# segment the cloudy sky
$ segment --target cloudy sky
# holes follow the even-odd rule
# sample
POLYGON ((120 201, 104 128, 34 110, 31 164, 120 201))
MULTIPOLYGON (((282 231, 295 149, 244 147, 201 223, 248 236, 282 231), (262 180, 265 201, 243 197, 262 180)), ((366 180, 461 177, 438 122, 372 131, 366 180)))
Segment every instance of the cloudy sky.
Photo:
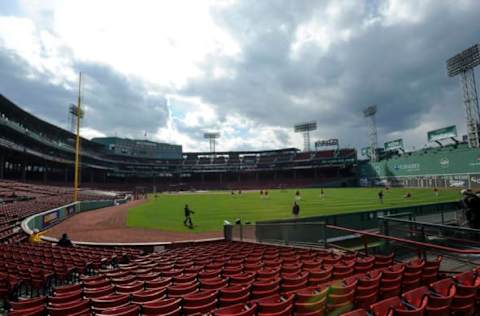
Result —
POLYGON ((301 136, 293 132, 293 125, 298 122, 316 120, 319 128, 312 136, 313 140, 339 137, 342 146, 365 147, 368 133, 360 111, 369 104, 378 104, 379 142, 404 137, 407 148, 424 146, 428 130, 456 124, 461 134, 465 131, 462 97, 458 78, 448 78, 444 61, 458 52, 480 41, 480 0, 290 0, 152 1, 144 0, 0 0, 0 92, 29 111, 55 124, 68 128, 67 107, 75 102, 78 71, 84 74, 83 92, 86 115, 81 133, 87 137, 110 135, 143 139, 146 131, 149 139, 182 144, 186 151, 208 150, 208 143, 201 138, 204 131, 219 131, 222 135, 217 150, 269 149, 303 145, 301 136))

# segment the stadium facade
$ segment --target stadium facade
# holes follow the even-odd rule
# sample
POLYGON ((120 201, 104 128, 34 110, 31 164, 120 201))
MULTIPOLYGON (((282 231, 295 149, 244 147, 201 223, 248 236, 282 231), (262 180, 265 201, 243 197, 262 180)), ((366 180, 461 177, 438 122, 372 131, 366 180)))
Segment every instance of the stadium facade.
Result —
POLYGON ((145 158, 152 159, 182 159, 182 145, 175 145, 164 143, 160 143, 147 140, 134 140, 125 138, 113 137, 98 137, 91 140, 92 141, 104 145, 104 154, 111 154, 120 156, 145 158))
MULTIPOLYGON (((180 145, 153 142, 148 140, 134 140, 115 137, 103 137, 90 140, 81 139, 81 176, 83 184, 96 185, 136 185, 158 190, 216 189, 338 186, 381 186, 386 184, 394 186, 453 188, 480 188, 480 149, 470 147, 465 143, 458 143, 441 147, 427 148, 411 152, 388 152, 377 162, 357 160, 357 150, 350 148, 305 152, 292 148, 274 150, 252 151, 206 152, 183 152, 180 145)), ((70 183, 73 178, 74 154, 74 134, 34 116, 0 95, 0 178, 47 182, 70 183)))
MULTIPOLYGON (((318 186, 330 185, 343 186, 357 185, 357 154, 355 149, 349 148, 311 152, 301 152, 295 148, 259 151, 216 152, 214 155, 208 152, 184 153, 181 146, 140 140, 130 140, 113 137, 91 139, 81 139, 81 182, 87 185, 140 185, 161 190, 171 189, 182 190, 194 188, 217 189, 233 189, 240 188, 318 186)), ((73 180, 74 152, 74 134, 34 116, 0 95, 0 178, 50 182, 69 183, 73 180)))

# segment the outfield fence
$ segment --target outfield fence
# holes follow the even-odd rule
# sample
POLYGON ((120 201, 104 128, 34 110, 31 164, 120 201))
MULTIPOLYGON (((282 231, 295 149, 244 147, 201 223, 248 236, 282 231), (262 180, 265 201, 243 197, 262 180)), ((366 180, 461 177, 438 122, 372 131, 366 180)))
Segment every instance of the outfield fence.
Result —
POLYGON ((32 234, 34 229, 41 231, 45 230, 59 223, 72 216, 81 212, 112 206, 115 204, 115 200, 91 200, 89 201, 83 201, 75 202, 30 216, 22 222, 22 229, 28 234, 32 234))

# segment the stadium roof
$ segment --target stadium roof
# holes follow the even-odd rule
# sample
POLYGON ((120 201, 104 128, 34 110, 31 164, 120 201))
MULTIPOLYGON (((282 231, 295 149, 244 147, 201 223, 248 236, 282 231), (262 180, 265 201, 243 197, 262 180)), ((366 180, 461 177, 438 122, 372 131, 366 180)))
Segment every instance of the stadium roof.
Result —
MULTIPOLYGON (((75 138, 75 134, 71 133, 71 132, 64 129, 39 118, 32 114, 24 110, 20 107, 4 96, 5 95, 0 94, 0 113, 4 114, 9 120, 16 121, 22 124, 26 128, 32 131, 40 132, 49 136, 58 138, 66 140, 75 138)), ((83 146, 87 144, 91 146, 99 147, 100 145, 82 137, 83 146)))
POLYGON ((212 153, 210 152, 184 152, 184 154, 189 155, 207 155, 211 154, 220 155, 239 155, 244 154, 242 155, 250 154, 254 155, 255 154, 275 154, 293 152, 299 152, 300 150, 296 148, 284 148, 282 149, 271 150, 243 151, 225 151, 212 153))

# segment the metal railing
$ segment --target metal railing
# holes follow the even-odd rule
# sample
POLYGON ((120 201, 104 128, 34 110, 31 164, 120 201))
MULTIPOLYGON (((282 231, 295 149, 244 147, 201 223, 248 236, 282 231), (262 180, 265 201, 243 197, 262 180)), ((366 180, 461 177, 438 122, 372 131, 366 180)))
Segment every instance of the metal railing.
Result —
POLYGON ((416 220, 395 218, 387 216, 384 217, 379 217, 379 226, 383 235, 402 238, 441 245, 445 245, 452 248, 470 250, 480 248, 480 230, 464 227, 449 225, 430 223, 416 220))
POLYGON ((293 223, 262 223, 252 224, 230 225, 225 225, 226 237, 228 239, 238 241, 263 242, 271 243, 294 244, 326 245, 327 241, 325 226, 325 222, 295 222, 293 223))
MULTIPOLYGON (((299 222, 295 223, 225 225, 225 236, 226 240, 266 243, 286 244, 296 246, 304 246, 342 249, 348 251, 360 251, 367 255, 373 253, 395 253, 398 258, 409 258, 417 256, 426 258, 430 255, 447 257, 458 266, 466 264, 474 266, 480 264, 480 241, 470 244, 470 247, 460 247, 456 244, 452 244, 453 237, 439 234, 434 241, 432 238, 412 238, 412 236, 392 236, 385 232, 380 233, 372 231, 355 229, 327 224, 323 222, 299 222), (445 239, 443 243, 437 241, 445 239)), ((455 231, 456 227, 437 224, 419 223, 417 224, 426 228, 414 232, 428 236, 427 228, 438 227, 444 228, 449 231, 455 231)), ((462 230, 463 231, 480 235, 480 231, 467 228, 462 230)), ((399 219, 393 219, 397 222, 416 223, 413 221, 399 219)), ((464 242, 464 238, 458 238, 458 243, 464 242)), ((435 236, 432 232, 431 236, 435 236)))

